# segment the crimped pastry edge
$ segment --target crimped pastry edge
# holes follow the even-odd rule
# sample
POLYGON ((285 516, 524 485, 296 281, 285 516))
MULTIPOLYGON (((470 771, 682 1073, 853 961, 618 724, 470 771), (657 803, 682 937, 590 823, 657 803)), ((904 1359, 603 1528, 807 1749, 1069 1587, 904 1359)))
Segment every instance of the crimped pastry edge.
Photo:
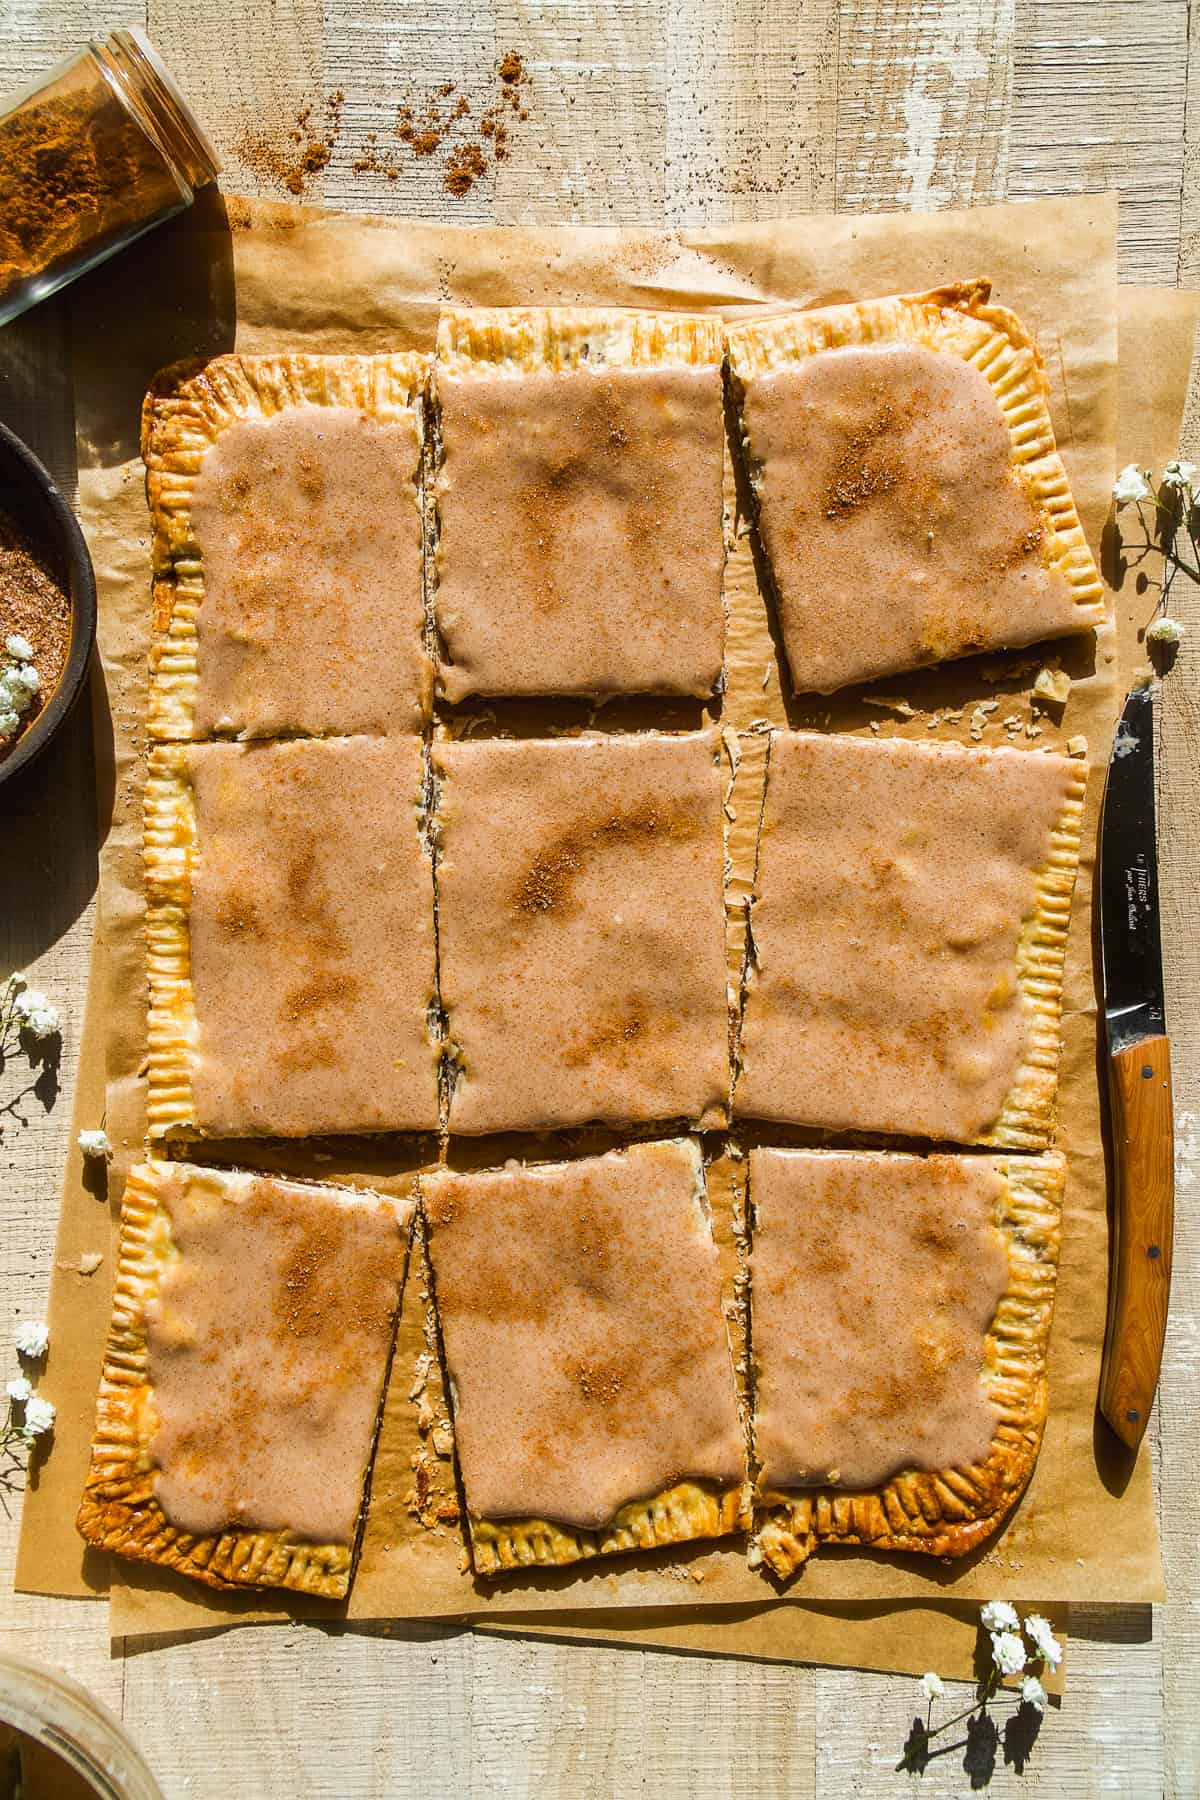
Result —
POLYGON ((482 378, 565 371, 720 365, 724 355, 723 326, 716 316, 583 306, 536 308, 443 308, 439 316, 434 381, 440 371, 459 378, 482 378))
POLYGON ((559 1566, 586 1559, 674 1545, 698 1539, 719 1537, 747 1529, 750 1521, 744 1485, 724 1486, 710 1481, 686 1480, 650 1497, 633 1501, 621 1507, 608 1524, 595 1531, 576 1529, 542 1519, 484 1519, 468 1513, 473 1565, 477 1574, 490 1575, 528 1566, 559 1566))
POLYGON ((201 1135, 196 1125, 191 1073, 198 1034, 194 989, 191 981, 189 915, 197 829, 193 791, 188 775, 186 745, 160 745, 149 751, 144 797, 143 858, 146 895, 145 926, 148 989, 147 1132, 151 1142, 168 1138, 201 1135))
MULTIPOLYGON (((149 1160, 130 1169, 122 1204, 119 1251, 88 1472, 76 1524, 85 1541, 127 1558, 168 1567, 217 1589, 280 1587, 338 1600, 348 1592, 355 1544, 314 1544, 285 1530, 263 1531, 234 1527, 208 1537, 196 1537, 170 1524, 154 1493, 155 1466, 150 1455, 152 1401, 145 1311, 174 1252, 168 1216, 159 1199, 159 1180, 166 1166, 149 1160)), ((220 1187, 230 1179, 224 1170, 192 1170, 220 1187)), ((405 1219, 397 1207, 397 1228, 409 1238, 413 1211, 405 1219)), ((328 1187, 321 1192, 361 1199, 363 1191, 328 1187)))
POLYGON ((1043 1150, 1053 1144, 1056 1135, 1059 1062, 1062 1042, 1062 993, 1072 905, 1080 858, 1087 776, 1086 759, 1073 764, 1073 779, 1064 807, 1051 834, 1048 857, 1037 872, 1035 909, 1023 924, 1017 948, 1015 975, 1027 1009, 1027 1027, 1022 1058, 995 1125, 979 1142, 1007 1150, 1043 1150))
POLYGON ((1043 360, 1033 335, 1014 312, 989 303, 991 281, 978 278, 941 287, 919 295, 900 295, 803 312, 792 312, 730 326, 727 333, 730 367, 739 408, 743 455, 756 494, 760 488, 761 467, 755 458, 743 404, 746 386, 756 379, 823 350, 907 341, 954 354, 973 364, 988 381, 1009 433, 1010 463, 1050 529, 1038 550, 1045 568, 1059 571, 1068 582, 1077 614, 1072 629, 1082 632, 1103 624, 1106 612, 1103 586, 1076 509, 1048 410, 1049 389, 1043 360))
MULTIPOLYGON (((755 1497, 751 1561, 787 1581, 822 1544, 858 1546, 879 1551, 919 1553, 954 1558, 964 1555, 996 1531, 1028 1486, 1039 1451, 1047 1412, 1046 1361, 1055 1294, 1067 1160, 1059 1152, 1036 1156, 991 1156, 986 1159, 1004 1178, 994 1221, 1009 1243, 1009 1284, 986 1336, 983 1381, 1001 1415, 986 1463, 932 1472, 904 1471, 879 1488, 856 1492, 821 1487, 783 1491, 760 1487, 755 1497)), ((907 1152, 858 1153, 894 1158, 907 1152)), ((751 1355, 757 1365, 751 1324, 751 1355)), ((812 1151, 811 1155, 848 1153, 812 1151)))
MULTIPOLYGON (((414 469, 412 500, 421 526, 420 464, 425 439, 424 404, 430 358, 412 353, 324 356, 293 353, 260 356, 222 355, 202 365, 176 364, 157 375, 143 401, 141 431, 152 532, 153 594, 147 729, 151 742, 187 741, 195 737, 195 708, 199 675, 197 621, 205 593, 202 557, 192 524, 192 499, 203 456, 225 430, 245 418, 268 418, 290 407, 348 406, 382 420, 412 416, 418 433, 418 467, 414 469)), ((428 712, 433 674, 426 661, 418 703, 422 716, 428 712)), ((255 736, 251 724, 238 735, 255 736)))

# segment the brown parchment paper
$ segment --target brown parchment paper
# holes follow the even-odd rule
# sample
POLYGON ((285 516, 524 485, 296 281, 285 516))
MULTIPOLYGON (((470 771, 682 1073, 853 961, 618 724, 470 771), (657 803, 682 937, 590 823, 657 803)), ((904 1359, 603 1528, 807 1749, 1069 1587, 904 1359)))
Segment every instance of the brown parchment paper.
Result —
MULTIPOLYGON (((1050 372, 1054 419, 1089 539, 1099 545, 1108 512, 1116 412, 1115 199, 1103 196, 937 215, 816 218, 665 234, 577 229, 449 229, 228 200, 228 217, 215 196, 76 287, 72 308, 83 515, 101 586, 99 763, 112 791, 87 1039, 77 1098, 79 1123, 96 1124, 107 1088, 107 1128, 117 1150, 109 1180, 114 1209, 143 1128, 144 999, 138 842, 150 561, 136 422, 149 377, 169 361, 227 350, 431 348, 439 303, 600 302, 738 311, 920 289, 982 272, 1038 332, 1050 372)), ((571 1613, 589 1635, 673 1616, 701 1635, 693 1647, 871 1665, 880 1607, 903 1601, 920 1667, 938 1667, 947 1611, 998 1592, 1032 1602, 1150 1600, 1162 1592, 1147 1459, 1128 1468, 1094 1415, 1107 1266, 1104 1154, 1100 1131, 1088 900, 1096 808, 1120 686, 1113 636, 965 663, 881 686, 916 710, 911 719, 867 704, 861 694, 799 704, 787 698, 743 523, 730 523, 730 687, 719 723, 730 731, 732 902, 748 883, 761 796, 762 726, 768 722, 945 738, 964 734, 973 706, 994 701, 983 742, 1006 742, 1005 717, 1033 723, 1028 690, 1041 660, 1059 660, 1076 678, 1063 717, 1037 715, 1044 747, 1085 733, 1091 754, 1089 825, 1068 958, 1060 1138, 1071 1160, 1059 1298, 1051 1349, 1051 1417, 1036 1477, 1008 1529, 979 1554, 955 1564, 838 1552, 818 1554, 782 1600, 733 1543, 662 1560, 593 1566, 483 1586, 462 1571, 458 1530, 421 1528, 408 1509, 419 1458, 433 1499, 453 1493, 453 1470, 418 1432, 414 1391, 426 1336, 419 1258, 407 1289, 358 1572, 347 1609, 274 1597, 208 1595, 128 1564, 111 1573, 113 1635, 179 1632, 243 1620, 295 1616, 535 1620, 554 1631, 571 1613), (963 722, 927 729, 927 708, 963 708, 963 722)), ((34 1591, 96 1593, 106 1584, 105 1559, 83 1554, 72 1524, 84 1473, 111 1266, 109 1209, 84 1186, 74 1159, 67 1176, 50 1315, 53 1348, 44 1388, 60 1409, 55 1445, 26 1497, 17 1585, 34 1591), (96 1276, 77 1273, 82 1251, 105 1255, 96 1276)), ((421 1149, 390 1143, 278 1151, 281 1166, 406 1187, 421 1149)), ((436 1409, 436 1365, 425 1384, 436 1409)))

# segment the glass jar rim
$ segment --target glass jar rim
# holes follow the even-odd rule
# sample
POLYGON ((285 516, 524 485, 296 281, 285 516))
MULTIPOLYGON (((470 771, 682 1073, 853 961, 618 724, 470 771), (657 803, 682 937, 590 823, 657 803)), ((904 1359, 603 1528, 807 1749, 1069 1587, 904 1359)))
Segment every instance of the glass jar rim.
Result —
POLYGON ((215 179, 222 169, 216 151, 204 133, 160 55, 141 26, 113 30, 105 40, 93 40, 88 46, 109 82, 126 106, 135 112, 140 125, 175 172, 192 191, 215 179))

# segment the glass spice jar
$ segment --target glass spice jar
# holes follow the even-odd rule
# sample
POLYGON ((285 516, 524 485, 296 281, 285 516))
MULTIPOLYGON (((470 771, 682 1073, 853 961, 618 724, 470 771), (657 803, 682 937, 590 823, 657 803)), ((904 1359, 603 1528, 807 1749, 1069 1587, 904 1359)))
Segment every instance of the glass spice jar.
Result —
POLYGON ((52 1796, 61 1800, 164 1800, 159 1786, 121 1724, 90 1693, 60 1670, 47 1667, 0 1649, 0 1795, 52 1796))
POLYGON ((20 96, 0 101, 0 326, 128 244, 143 232, 191 204, 195 191, 215 178, 221 165, 162 61, 141 29, 117 30, 58 63, 20 96))

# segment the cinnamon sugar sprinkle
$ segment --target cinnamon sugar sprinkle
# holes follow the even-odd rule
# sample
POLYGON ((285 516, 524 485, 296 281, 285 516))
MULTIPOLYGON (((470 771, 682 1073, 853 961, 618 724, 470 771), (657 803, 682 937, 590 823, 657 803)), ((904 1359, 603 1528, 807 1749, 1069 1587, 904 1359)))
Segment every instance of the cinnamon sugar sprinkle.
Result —
POLYGON ((618 812, 595 825, 581 823, 573 826, 540 851, 523 877, 514 901, 518 911, 534 915, 549 913, 566 905, 587 856, 604 847, 639 846, 658 837, 680 842, 694 835, 697 826, 692 819, 660 809, 648 801, 626 811, 618 812))
POLYGON ((825 516, 830 519, 845 519, 869 500, 893 490, 899 478, 899 468, 895 460, 878 451, 880 443, 905 423, 890 400, 880 399, 872 416, 862 428, 850 436, 836 460, 824 494, 825 516))
POLYGON ((69 651, 71 628, 71 606, 65 584, 43 548, 30 542, 7 513, 0 509, 0 647, 12 634, 25 638, 33 650, 33 664, 40 676, 40 688, 11 738, 0 738, 0 762, 5 758, 43 709, 61 679, 69 651))

